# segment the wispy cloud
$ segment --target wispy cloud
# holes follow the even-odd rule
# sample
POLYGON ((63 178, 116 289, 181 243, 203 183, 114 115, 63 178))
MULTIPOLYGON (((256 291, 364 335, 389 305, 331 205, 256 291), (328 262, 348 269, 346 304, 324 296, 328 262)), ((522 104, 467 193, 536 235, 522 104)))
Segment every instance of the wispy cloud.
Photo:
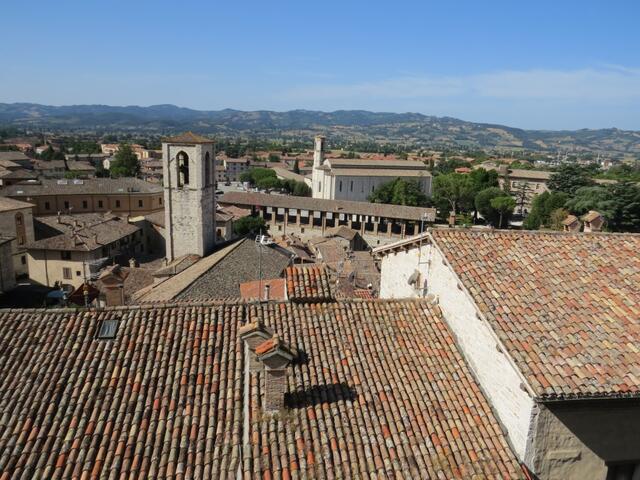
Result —
POLYGON ((311 99, 347 99, 376 97, 390 99, 409 99, 453 97, 468 97, 533 100, 538 99, 553 99, 599 101, 640 99, 640 68, 633 68, 611 65, 602 67, 571 70, 558 70, 540 69, 517 71, 503 71, 457 76, 435 75, 408 75, 374 81, 345 84, 327 83, 294 87, 282 93, 282 97, 292 101, 303 101, 311 99))

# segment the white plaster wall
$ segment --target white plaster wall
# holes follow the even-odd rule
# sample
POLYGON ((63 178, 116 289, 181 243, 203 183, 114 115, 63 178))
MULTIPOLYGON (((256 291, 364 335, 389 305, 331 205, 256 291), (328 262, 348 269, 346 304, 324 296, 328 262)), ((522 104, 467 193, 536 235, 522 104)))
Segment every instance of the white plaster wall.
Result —
POLYGON ((421 249, 416 247, 408 250, 391 253, 383 257, 381 264, 381 274, 380 297, 393 299, 398 298, 414 298, 423 296, 424 291, 417 289, 413 286, 408 284, 408 280, 416 270, 420 271, 422 279, 426 278, 428 271, 428 264, 422 261, 430 258, 431 245, 423 245, 421 249))
MULTIPOLYGON (((336 200, 360 201, 367 202, 370 194, 381 185, 395 180, 396 176, 371 176, 371 177, 340 175, 341 176, 328 175, 326 171, 322 170, 314 170, 313 193, 313 198, 322 198, 336 200), (342 189, 340 189, 340 182, 342 182, 342 189), (351 189, 351 182, 353 182, 353 189, 351 189), (318 190, 321 184, 322 191, 318 190)), ((431 191, 431 177, 424 177, 418 180, 423 192, 430 197, 431 191)), ((416 180, 416 177, 406 177, 407 180, 416 180)))
POLYGON ((534 406, 534 402, 531 396, 521 388, 523 380, 519 372, 511 362, 509 357, 499 349, 496 337, 489 325, 476 316, 477 311, 474 303, 464 290, 458 288, 458 279, 449 266, 444 263, 443 256, 435 246, 431 251, 431 259, 428 277, 428 292, 436 295, 445 319, 456 337, 458 346, 467 360, 484 392, 501 422, 506 428, 508 437, 518 457, 524 462, 528 435, 534 406))

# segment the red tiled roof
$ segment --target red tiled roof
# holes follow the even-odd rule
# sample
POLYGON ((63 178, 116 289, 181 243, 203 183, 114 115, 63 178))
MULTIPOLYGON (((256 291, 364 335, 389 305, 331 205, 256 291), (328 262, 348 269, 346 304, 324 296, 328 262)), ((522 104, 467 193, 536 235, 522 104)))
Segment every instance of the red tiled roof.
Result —
POLYGON ((206 144, 215 143, 214 140, 194 133, 190 131, 171 137, 167 137, 162 139, 163 144, 164 143, 189 144, 206 144))
POLYGON ((488 403, 469 370, 436 307, 422 301, 357 301, 306 305, 289 303, 172 305, 94 310, 2 311, 0 315, 0 469, 6 478, 134 477, 139 478, 235 478, 239 472, 244 478, 519 478, 523 476, 488 403), (243 395, 245 369, 242 343, 237 334, 242 321, 262 321, 306 358, 286 369, 286 412, 282 417, 263 414, 262 372, 248 373, 248 396, 243 395), (118 319, 115 340, 95 340, 100 323, 107 319, 118 319))
POLYGON ((541 397, 584 397, 640 395, 640 353, 636 347, 640 341, 640 234, 574 234, 527 232, 476 232, 450 229, 432 230, 433 238, 473 298, 480 311, 488 320, 537 395, 541 397))
POLYGON ((264 290, 267 285, 270 287, 269 294, 269 300, 285 300, 285 279, 281 278, 276 279, 269 279, 257 280, 246 282, 240 284, 240 297, 243 299, 264 299, 264 290))
POLYGON ((285 271, 288 299, 293 301, 304 302, 330 301, 334 299, 333 291, 329 274, 324 266, 312 264, 314 265, 300 265, 288 267, 285 271))

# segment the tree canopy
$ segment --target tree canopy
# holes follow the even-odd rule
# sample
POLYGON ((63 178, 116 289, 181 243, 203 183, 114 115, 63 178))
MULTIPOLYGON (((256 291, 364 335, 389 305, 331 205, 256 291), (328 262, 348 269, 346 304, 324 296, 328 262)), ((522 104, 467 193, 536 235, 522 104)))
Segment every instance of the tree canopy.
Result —
POLYGON ((529 229, 537 229, 543 226, 549 226, 551 213, 558 208, 563 208, 569 197, 569 195, 563 192, 549 192, 547 191, 533 198, 531 210, 523 224, 524 228, 529 229))
POLYGON ((516 203, 514 199, 510 196, 497 196, 499 197, 492 198, 490 202, 491 206, 499 215, 498 228, 503 228, 505 221, 513 212, 515 208, 516 203))
POLYGON ((590 175, 593 173, 578 165, 574 164, 567 164, 561 166, 556 172, 552 174, 549 180, 548 185, 549 190, 559 192, 563 192, 572 196, 580 187, 591 186, 595 184, 590 175))
POLYGON ((420 184, 416 181, 397 178, 395 180, 382 184, 369 195, 368 200, 373 203, 380 203, 400 205, 419 206, 423 206, 427 205, 428 200, 427 196, 423 193, 420 184))
POLYGON ((487 223, 489 223, 495 226, 499 226, 500 212, 493 206, 492 202, 495 198, 504 197, 511 197, 501 189, 497 187, 489 187, 479 192, 475 197, 475 210, 480 213, 487 223))
MULTIPOLYGON (((435 201, 439 203, 440 209, 448 208, 456 214, 460 211, 469 210, 474 198, 474 185, 470 176, 464 174, 450 173, 436 176, 433 181, 433 196, 435 201)), ((441 212, 441 215, 445 216, 450 212, 441 212)))
POLYGON ((256 235, 266 230, 266 225, 264 219, 260 217, 248 216, 241 218, 233 223, 233 228, 235 233, 240 236, 244 236, 249 234, 256 235))
POLYGON ((140 171, 140 162, 129 144, 120 144, 119 148, 115 156, 115 158, 110 167, 110 173, 112 177, 134 177, 138 175, 140 171))

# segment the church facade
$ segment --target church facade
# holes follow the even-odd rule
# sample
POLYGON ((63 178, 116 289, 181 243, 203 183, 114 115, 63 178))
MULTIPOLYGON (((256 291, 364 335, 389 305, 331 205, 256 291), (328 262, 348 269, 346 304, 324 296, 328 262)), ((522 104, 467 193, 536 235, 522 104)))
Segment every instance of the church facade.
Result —
POLYGON ((312 175, 312 198, 331 200, 342 200, 366 202, 373 191, 380 186, 398 178, 417 182, 425 195, 430 196, 431 192, 431 176, 425 164, 419 161, 395 160, 348 159, 336 158, 324 159, 325 147, 325 138, 318 135, 315 139, 313 168, 312 175))

